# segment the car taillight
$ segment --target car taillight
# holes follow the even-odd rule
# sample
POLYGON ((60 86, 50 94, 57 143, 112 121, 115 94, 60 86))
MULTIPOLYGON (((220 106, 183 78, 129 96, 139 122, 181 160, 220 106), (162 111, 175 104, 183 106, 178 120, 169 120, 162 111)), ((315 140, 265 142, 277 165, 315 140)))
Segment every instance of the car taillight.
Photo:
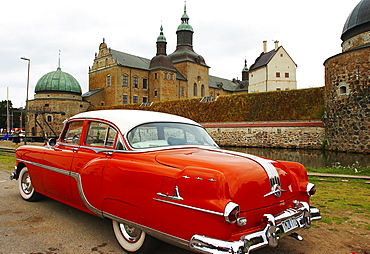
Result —
POLYGON ((309 197, 310 197, 316 193, 316 188, 314 184, 310 183, 307 184, 307 188, 306 190, 309 197))
POLYGON ((239 205, 236 204, 232 202, 229 202, 226 206, 224 211, 224 215, 225 221, 229 222, 230 223, 235 223, 239 217, 240 213, 240 209, 239 205))

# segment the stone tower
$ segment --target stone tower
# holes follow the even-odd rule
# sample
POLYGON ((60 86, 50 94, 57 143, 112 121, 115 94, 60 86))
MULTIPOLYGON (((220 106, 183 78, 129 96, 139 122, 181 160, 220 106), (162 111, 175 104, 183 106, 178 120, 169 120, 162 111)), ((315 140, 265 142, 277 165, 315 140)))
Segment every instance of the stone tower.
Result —
POLYGON ((150 89, 149 100, 150 102, 159 101, 179 99, 180 98, 178 84, 176 80, 176 75, 177 71, 172 62, 171 57, 167 56, 166 49, 167 42, 165 37, 163 33, 163 27, 161 26, 160 30, 160 34, 156 41, 157 47, 157 51, 156 56, 151 59, 149 68, 150 72, 150 78, 151 84, 150 89))
POLYGON ((326 60, 324 64, 325 68, 325 109, 326 113, 325 118, 327 147, 331 150, 353 152, 370 153, 370 63, 370 0, 363 0, 358 3, 349 16, 345 23, 341 37, 342 41, 342 52, 326 60))
POLYGON ((90 105, 90 104, 82 99, 81 94, 81 87, 77 80, 71 75, 62 71, 59 63, 57 70, 48 73, 42 76, 38 81, 35 87, 35 92, 34 99, 28 101, 27 124, 27 129, 26 131, 28 136, 42 136, 46 138, 53 136, 58 136, 63 126, 63 121, 68 118, 78 113, 86 111, 90 105))
POLYGON ((206 64, 204 58, 193 50, 193 35, 194 31, 192 27, 189 23, 189 17, 186 11, 186 4, 184 7, 184 12, 181 18, 181 23, 178 27, 176 32, 177 36, 177 45, 176 49, 173 53, 169 55, 175 67, 187 80, 187 86, 184 91, 179 92, 182 94, 187 94, 187 98, 201 97, 205 96, 209 94, 209 68, 206 64))

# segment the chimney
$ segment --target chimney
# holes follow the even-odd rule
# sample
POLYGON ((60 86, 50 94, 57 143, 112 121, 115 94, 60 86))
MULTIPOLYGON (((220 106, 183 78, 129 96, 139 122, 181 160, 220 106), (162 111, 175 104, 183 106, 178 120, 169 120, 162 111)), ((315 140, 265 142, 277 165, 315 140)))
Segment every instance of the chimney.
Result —
POLYGON ((274 44, 275 42, 275 51, 278 49, 279 45, 278 46, 279 41, 275 41, 274 44))
POLYGON ((266 53, 267 51, 267 41, 263 41, 263 53, 266 53))

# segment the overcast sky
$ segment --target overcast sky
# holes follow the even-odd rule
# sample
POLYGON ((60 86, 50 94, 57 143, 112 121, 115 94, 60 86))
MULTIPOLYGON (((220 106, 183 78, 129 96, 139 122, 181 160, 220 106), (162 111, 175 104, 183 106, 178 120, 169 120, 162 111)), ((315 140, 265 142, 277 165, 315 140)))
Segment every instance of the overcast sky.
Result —
MULTIPOLYGON (((57 69, 59 50, 61 50, 61 70, 74 76, 80 84, 83 92, 88 91, 88 69, 93 63, 94 57, 104 37, 109 48, 150 59, 156 54, 156 41, 162 23, 167 41, 167 54, 173 53, 176 46, 176 28, 180 25, 184 7, 184 0, 165 0, 107 1, 67 0, 62 1, 42 0, 3 1, 0 19, 0 101, 7 99, 7 87, 9 87, 9 98, 15 107, 25 106, 26 96, 27 72, 27 62, 19 58, 23 56, 31 59, 29 99, 33 98, 35 85, 43 75, 57 69)), ((229 79, 240 78, 245 58, 249 67, 264 49, 262 41, 266 40, 268 52, 274 48, 274 41, 278 40, 280 45, 284 47, 297 65, 297 78, 298 88, 304 88, 324 86, 324 71, 323 62, 328 58, 341 52, 341 42, 340 38, 345 21, 360 0, 312 0, 308 1, 288 0, 261 0, 257 1, 239 0, 218 1, 204 0, 186 0, 189 23, 194 28, 193 43, 194 51, 203 56, 210 69, 210 75, 229 79)))

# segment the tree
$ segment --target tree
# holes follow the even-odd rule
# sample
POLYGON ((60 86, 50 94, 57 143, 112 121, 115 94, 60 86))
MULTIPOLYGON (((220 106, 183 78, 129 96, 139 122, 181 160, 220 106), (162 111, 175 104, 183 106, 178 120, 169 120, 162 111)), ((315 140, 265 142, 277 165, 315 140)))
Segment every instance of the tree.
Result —
MULTIPOLYGON (((10 100, 9 102, 9 112, 10 124, 10 128, 17 128, 21 127, 20 124, 20 120, 21 112, 18 111, 22 109, 13 108, 12 102, 10 100)), ((1 101, 0 102, 0 128, 5 129, 7 128, 7 101, 5 100, 1 101)))

